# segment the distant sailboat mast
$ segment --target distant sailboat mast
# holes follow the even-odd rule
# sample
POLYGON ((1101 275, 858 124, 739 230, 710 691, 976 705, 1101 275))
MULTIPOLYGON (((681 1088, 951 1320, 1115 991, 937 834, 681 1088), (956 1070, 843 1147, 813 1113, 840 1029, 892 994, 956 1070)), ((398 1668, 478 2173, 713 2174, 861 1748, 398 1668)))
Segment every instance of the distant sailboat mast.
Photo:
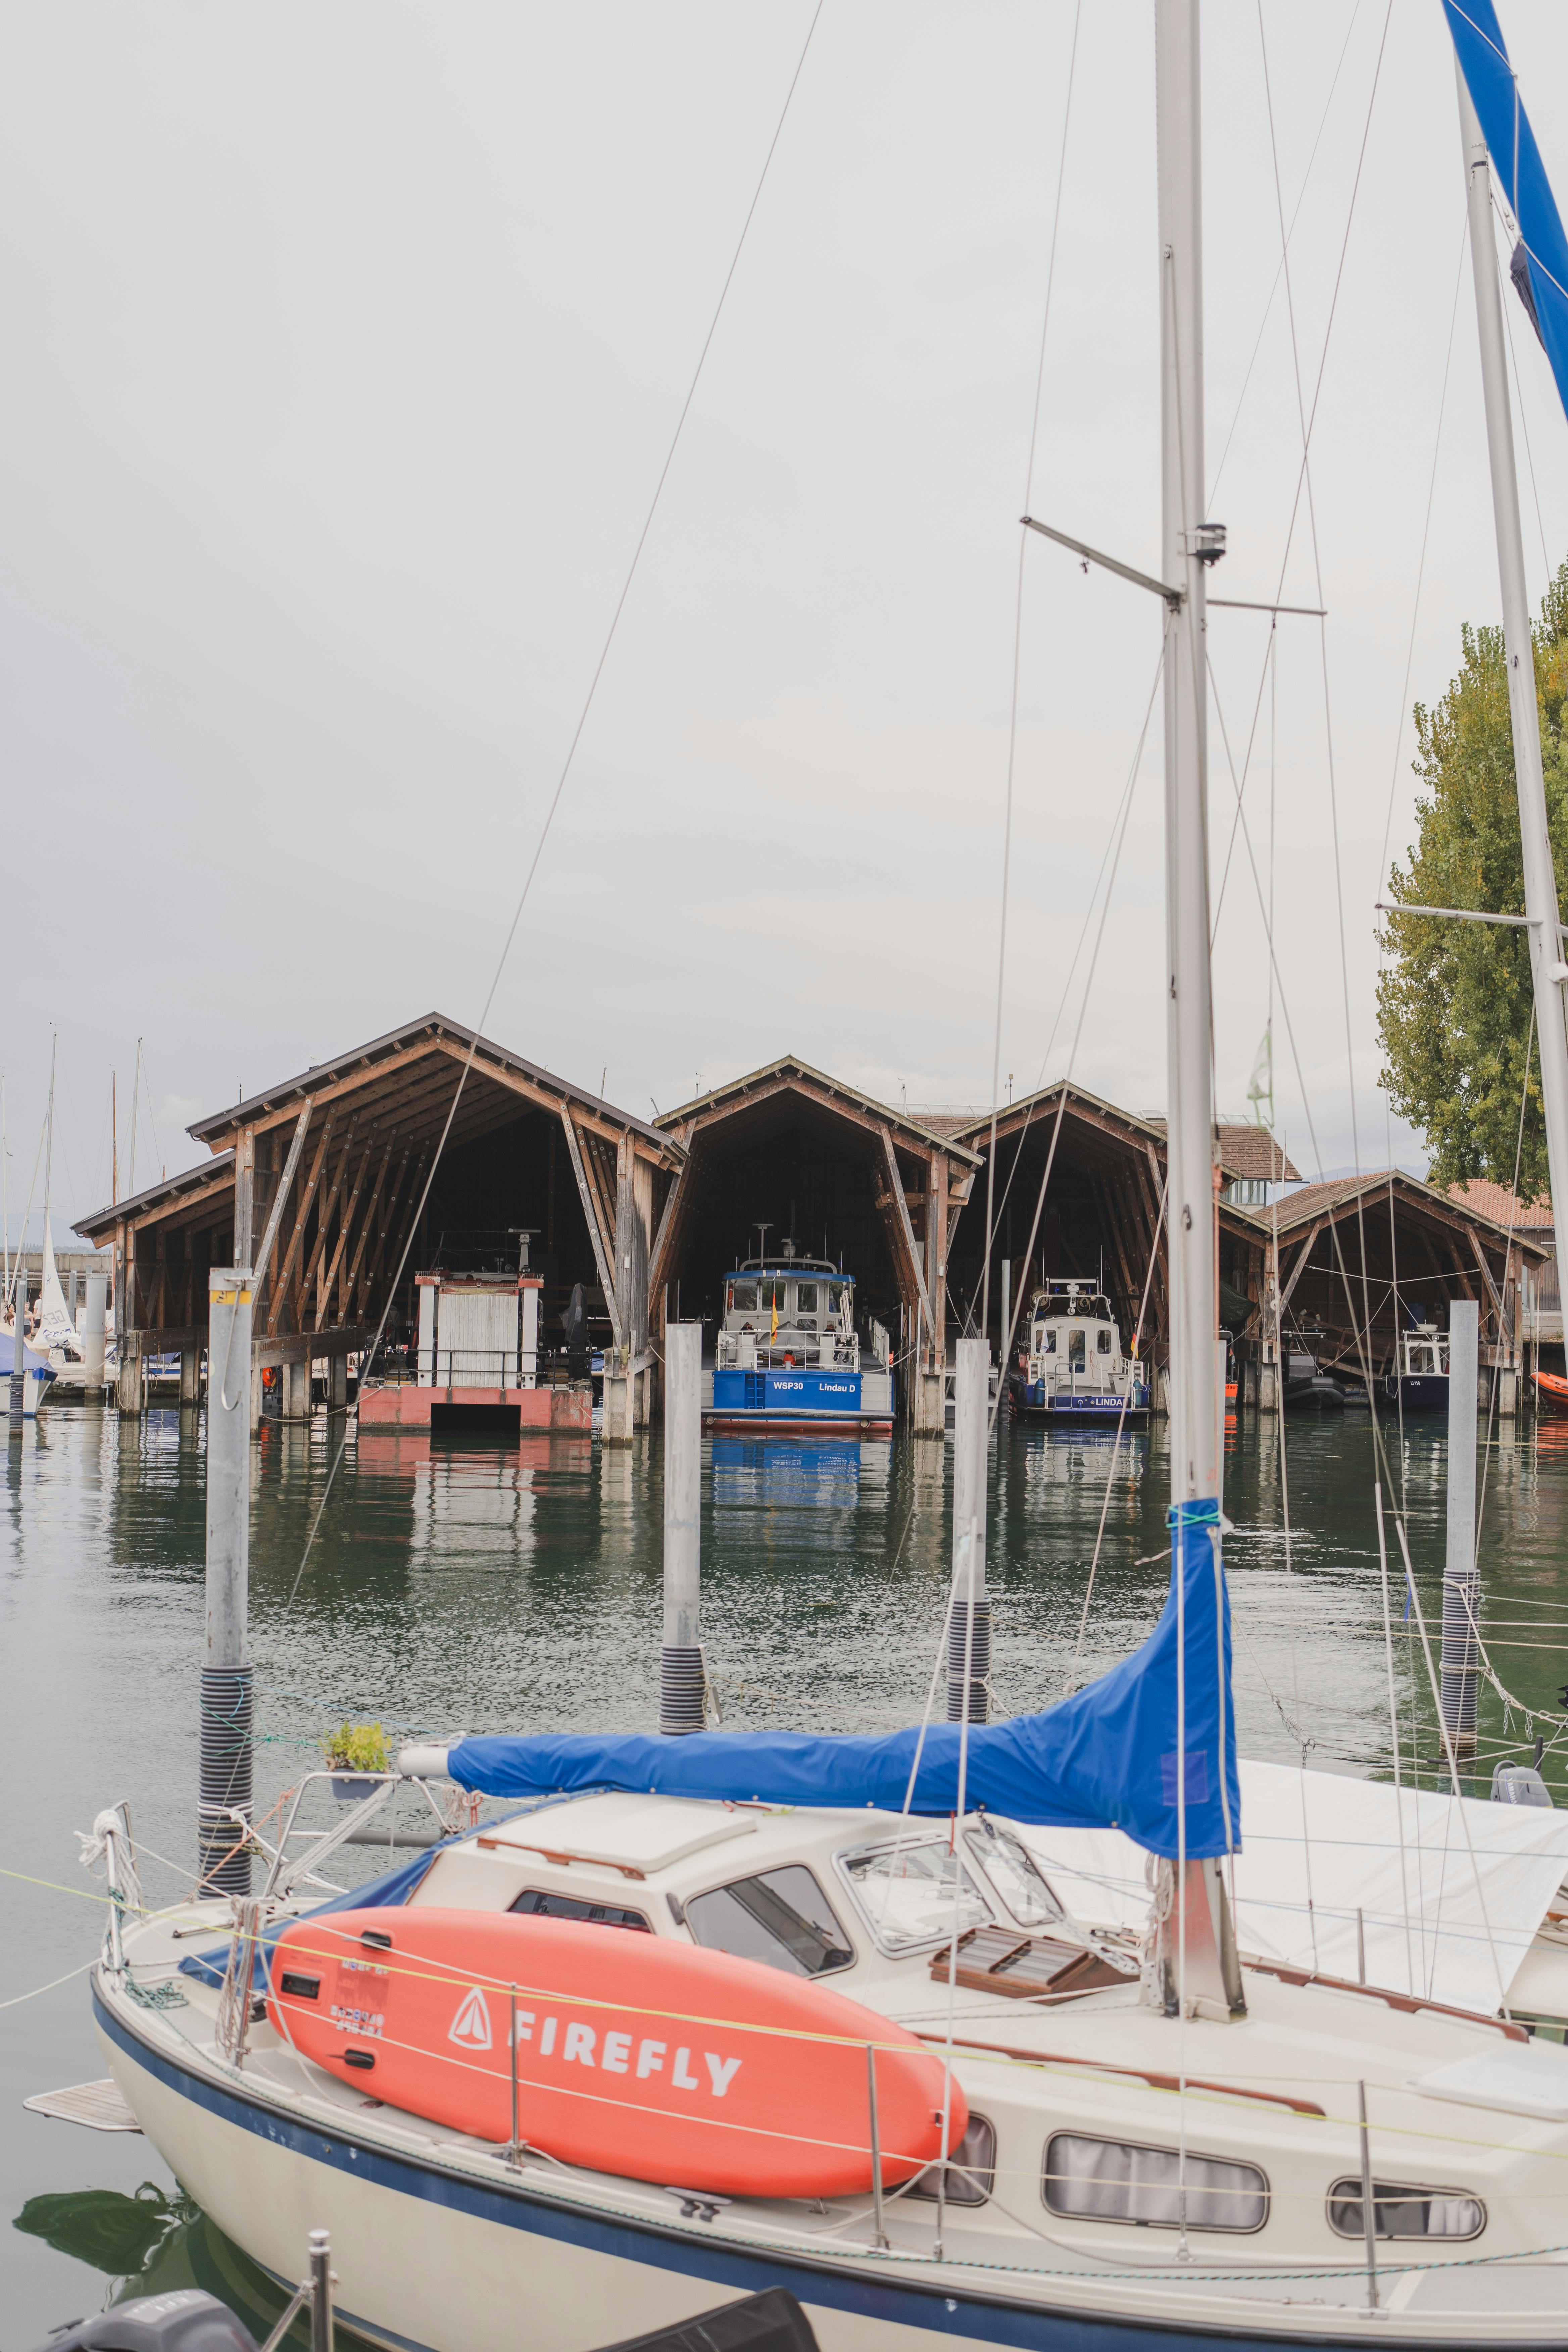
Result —
POLYGON ((1540 728, 1493 218, 1489 151, 1461 62, 1457 60, 1459 106, 1467 176, 1469 230, 1500 583, 1516 785, 1520 814, 1524 888, 1557 1265, 1568 1269, 1568 1035, 1565 1032, 1563 982, 1568 979, 1545 798, 1540 728))

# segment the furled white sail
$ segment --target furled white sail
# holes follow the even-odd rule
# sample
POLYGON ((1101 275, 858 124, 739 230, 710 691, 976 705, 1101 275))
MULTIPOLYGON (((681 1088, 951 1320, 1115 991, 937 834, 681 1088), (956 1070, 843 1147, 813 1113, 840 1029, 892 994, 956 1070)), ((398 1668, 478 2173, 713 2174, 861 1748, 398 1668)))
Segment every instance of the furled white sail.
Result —
POLYGON ((80 1343, 65 1300, 55 1261, 48 1213, 46 1210, 43 1251, 43 1276, 39 1306, 40 1320, 32 1343, 44 1354, 55 1349, 64 1349, 74 1355, 79 1352, 80 1343))

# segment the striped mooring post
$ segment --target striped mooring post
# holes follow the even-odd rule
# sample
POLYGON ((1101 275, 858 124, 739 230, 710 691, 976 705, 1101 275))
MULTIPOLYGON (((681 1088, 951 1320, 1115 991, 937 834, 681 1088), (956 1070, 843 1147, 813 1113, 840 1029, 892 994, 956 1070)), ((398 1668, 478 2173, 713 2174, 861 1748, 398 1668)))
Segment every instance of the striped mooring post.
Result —
POLYGON ((1449 1374, 1446 1563, 1444 1579, 1441 1655, 1441 1713, 1456 1761, 1475 1755, 1479 1651, 1475 1631, 1479 1614, 1479 1582, 1476 1556, 1476 1457, 1479 1393, 1479 1305, 1473 1300, 1454 1300, 1449 1309, 1449 1374))
POLYGON ((252 1275, 248 1268, 214 1268, 209 1275, 209 1376, 206 1423, 205 1642, 201 1678, 200 1780, 198 1808, 198 1865, 204 1895, 245 1895, 250 1892, 250 1862, 244 1828, 230 1816, 237 1810, 248 1819, 253 1797, 252 1671, 247 1655, 248 1532, 249 1528, 252 1275))
POLYGON ((666 1325, 664 1426, 664 1610, 660 1682, 660 1733, 683 1737, 704 1727, 704 1671, 700 1643, 700 1432, 701 1324, 676 1321, 666 1325))
POLYGON ((953 1580, 948 1625, 947 1719, 984 1723, 987 1718, 991 1646, 991 1609, 985 1573, 990 1351, 988 1339, 962 1338, 957 1344, 953 1447, 952 1564, 953 1580))

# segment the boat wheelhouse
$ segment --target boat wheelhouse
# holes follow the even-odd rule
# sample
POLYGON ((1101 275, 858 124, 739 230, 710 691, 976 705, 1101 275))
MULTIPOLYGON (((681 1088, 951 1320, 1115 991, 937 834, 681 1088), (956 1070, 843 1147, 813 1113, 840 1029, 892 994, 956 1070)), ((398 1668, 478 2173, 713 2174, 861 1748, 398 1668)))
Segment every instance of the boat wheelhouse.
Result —
POLYGON ((1012 1381, 1014 1402, 1019 1412, 1085 1419, 1145 1416, 1151 1406, 1151 1391, 1138 1357, 1123 1354, 1119 1328, 1108 1298, 1093 1283, 1068 1279, 1048 1281, 1032 1296, 1012 1381))
POLYGON ((1405 1412, 1447 1412, 1449 1391, 1449 1335, 1430 1322, 1419 1322, 1399 1337, 1396 1348, 1395 1369, 1385 1378, 1384 1388, 1389 1402, 1397 1402, 1405 1412))
POLYGON ((855 1281, 829 1260, 795 1255, 787 1244, 779 1256, 750 1258, 726 1276, 710 1397, 705 1400, 704 1419, 710 1427, 784 1430, 843 1425, 874 1432, 890 1432, 893 1408, 889 1336, 875 1323, 864 1346, 857 1326, 855 1281))

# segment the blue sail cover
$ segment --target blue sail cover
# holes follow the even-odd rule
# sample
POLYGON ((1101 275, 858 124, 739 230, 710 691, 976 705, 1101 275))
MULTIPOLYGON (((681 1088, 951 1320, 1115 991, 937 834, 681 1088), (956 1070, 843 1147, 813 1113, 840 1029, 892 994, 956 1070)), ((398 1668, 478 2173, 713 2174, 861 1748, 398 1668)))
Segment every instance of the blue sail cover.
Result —
POLYGON ((1485 137, 1498 188, 1518 225, 1521 240, 1513 258, 1512 274, 1549 360, 1564 408, 1568 412, 1568 243, 1534 135, 1509 62, 1506 47, 1492 0, 1443 0, 1461 69, 1485 137))
MULTIPOLYGON (((1239 1846, 1240 1811, 1231 1701, 1229 1605, 1218 1554, 1216 1505, 1185 1505, 1174 1531, 1172 1585, 1158 1625, 1142 1648, 1097 1682, 1046 1711, 969 1729, 964 1804, 1033 1825, 1119 1828, 1154 1854, 1175 1858, 1179 1853, 1178 1662, 1184 1652, 1184 1848, 1189 1857, 1215 1857, 1239 1846)), ((809 1807, 902 1811, 920 1750, 910 1810, 921 1816, 947 1817, 958 1807, 961 1727, 945 1723, 891 1734, 829 1737, 791 1732, 705 1732, 680 1738, 638 1734, 504 1736, 468 1738, 449 1750, 447 1770, 462 1787, 500 1798, 603 1790, 809 1807)))

